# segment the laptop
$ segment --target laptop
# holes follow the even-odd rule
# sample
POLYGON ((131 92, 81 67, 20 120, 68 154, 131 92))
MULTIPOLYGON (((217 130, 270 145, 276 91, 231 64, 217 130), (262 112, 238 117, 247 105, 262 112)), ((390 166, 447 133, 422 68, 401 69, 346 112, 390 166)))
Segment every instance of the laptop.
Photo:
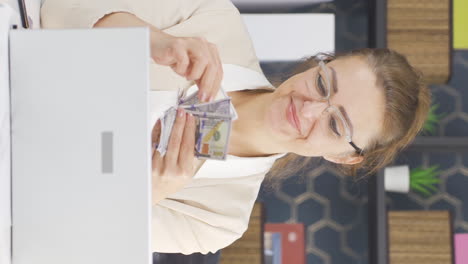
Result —
POLYGON ((12 264, 19 264, 112 264, 152 264, 151 239, 151 143, 148 105, 149 91, 149 31, 145 28, 105 29, 25 30, 10 30, 11 157, 12 181, 12 264))

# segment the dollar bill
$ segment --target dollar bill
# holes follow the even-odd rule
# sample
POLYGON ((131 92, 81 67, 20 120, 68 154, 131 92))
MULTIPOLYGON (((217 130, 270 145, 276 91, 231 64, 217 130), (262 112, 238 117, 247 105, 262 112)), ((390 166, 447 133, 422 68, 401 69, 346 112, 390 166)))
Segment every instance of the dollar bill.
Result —
POLYGON ((207 103, 189 104, 180 105, 179 107, 181 107, 187 110, 199 112, 215 113, 219 115, 222 115, 231 116, 231 110, 230 105, 231 103, 230 98, 226 98, 207 103))
POLYGON ((198 158, 224 160, 226 159, 231 130, 232 120, 230 116, 224 115, 219 115, 212 113, 190 111, 186 111, 192 113, 196 120, 195 149, 195 154, 198 158))
MULTIPOLYGON (((200 102, 197 95, 198 93, 199 92, 195 92, 185 97, 183 97, 179 98, 179 105, 189 105, 196 104, 200 103, 200 102)), ((183 96, 184 94, 182 93, 181 95, 183 96)))
POLYGON ((177 105, 166 110, 160 119, 161 123, 161 133, 157 149, 163 157, 167 151, 168 146, 177 114, 177 107, 184 108, 186 112, 192 113, 195 118, 196 125, 195 144, 195 156, 202 159, 211 159, 224 160, 226 159, 232 123, 233 120, 237 119, 237 114, 231 102, 231 98, 221 89, 216 100, 209 102, 199 102, 197 95, 197 91, 187 96, 183 90, 179 89, 178 95, 177 105))
POLYGON ((172 107, 165 111, 165 112, 162 118, 161 119, 161 130, 159 142, 157 149, 161 154, 161 156, 164 156, 167 150, 167 148, 172 130, 177 113, 177 109, 174 107, 172 107))
MULTIPOLYGON (((205 103, 201 103, 198 99, 197 92, 195 92, 185 97, 183 97, 179 98, 179 106, 194 106, 205 105, 209 105, 222 101, 224 102, 227 99, 229 99, 229 105, 228 103, 229 108, 229 112, 232 117, 232 120, 236 120, 238 117, 237 112, 236 112, 234 107, 231 102, 230 98, 223 89, 220 89, 219 96, 217 96, 222 98, 218 99, 217 99, 211 102, 205 103)), ((179 94, 183 95, 185 94, 181 93, 179 94)))

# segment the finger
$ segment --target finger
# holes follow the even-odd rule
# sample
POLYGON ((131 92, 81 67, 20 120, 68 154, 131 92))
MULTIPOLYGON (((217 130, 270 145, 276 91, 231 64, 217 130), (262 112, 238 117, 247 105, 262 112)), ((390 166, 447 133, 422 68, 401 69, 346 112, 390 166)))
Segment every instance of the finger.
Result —
POLYGON ((158 143, 159 145, 161 130, 161 123, 160 119, 158 119, 155 125, 152 130, 152 134, 151 143, 152 152, 154 155, 155 148, 156 150, 158 143))
POLYGON ((206 94, 206 100, 207 102, 211 101, 214 97, 213 95, 215 90, 214 86, 214 82, 216 75, 217 70, 215 65, 217 64, 214 52, 213 51, 212 47, 215 44, 209 43, 205 40, 204 43, 206 47, 207 52, 209 55, 209 61, 205 70, 201 77, 200 84, 201 95, 206 94))
POLYGON ((181 52, 185 50, 184 39, 182 38, 171 36, 165 34, 163 38, 158 40, 156 45, 152 48, 152 57, 155 62, 162 65, 170 66, 176 63, 177 61, 176 55, 181 52))
POLYGON ((178 158, 181 141, 182 136, 185 124, 185 112, 182 108, 178 108, 177 115, 170 137, 166 154, 164 157, 166 163, 170 165, 175 165, 177 161, 178 158))
POLYGON ((182 52, 179 52, 178 56, 177 54, 177 63, 170 67, 178 74, 184 77, 186 76, 187 71, 190 59, 185 51, 182 52))
POLYGON ((213 63, 209 63, 211 64, 208 64, 201 78, 200 83, 199 89, 200 89, 202 95, 205 94, 207 95, 205 101, 208 102, 209 100, 208 94, 210 97, 213 92, 213 82, 215 78, 215 66, 213 63))
POLYGON ((157 168, 161 170, 163 165, 163 158, 158 150, 156 150, 153 152, 152 161, 152 168, 153 170, 157 168))
POLYGON ((182 139, 181 147, 180 149, 178 162, 179 166, 189 169, 188 171, 192 171, 193 161, 194 157, 195 135, 195 118, 191 114, 187 114, 185 127, 182 139))
POLYGON ((169 48, 164 48, 164 51, 161 51, 160 54, 154 54, 152 55, 152 59, 158 64, 169 66, 174 65, 177 61, 175 56, 174 55, 176 51, 175 48, 171 47, 169 48))
POLYGON ((204 56, 200 55, 197 57, 198 56, 193 56, 191 59, 191 66, 190 71, 187 75, 187 79, 190 80, 199 80, 205 70, 205 68, 208 62, 206 58, 204 56))
POLYGON ((161 121, 162 120, 158 119, 152 130, 152 143, 158 143, 159 141, 160 136, 161 132, 161 121))
POLYGON ((210 101, 212 101, 216 96, 221 86, 221 82, 223 77, 223 70, 221 61, 217 47, 213 44, 210 44, 210 48, 212 52, 215 62, 216 66, 215 67, 216 72, 214 81, 213 82, 213 90, 211 94, 210 101))
POLYGON ((208 97, 207 101, 211 101, 214 99, 217 88, 215 84, 215 81, 217 77, 218 71, 218 63, 216 59, 216 55, 214 49, 215 45, 211 43, 207 43, 207 47, 210 55, 210 61, 206 70, 204 74, 206 75, 201 78, 206 77, 206 80, 202 80, 202 85, 208 95, 207 97, 208 97), (203 81, 207 81, 204 84, 203 81))
POLYGON ((158 119, 152 131, 152 168, 155 168, 160 167, 161 161, 162 161, 160 152, 155 149, 157 149, 157 145, 156 147, 155 144, 159 144, 161 131, 161 121, 162 120, 158 119))

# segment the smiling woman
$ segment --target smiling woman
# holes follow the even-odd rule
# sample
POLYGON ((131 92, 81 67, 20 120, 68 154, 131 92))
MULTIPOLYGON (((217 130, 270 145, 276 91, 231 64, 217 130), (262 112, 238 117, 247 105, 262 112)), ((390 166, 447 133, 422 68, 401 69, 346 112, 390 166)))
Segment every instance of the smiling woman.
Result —
MULTIPOLYGON (((385 101, 383 91, 377 88, 374 74, 364 61, 356 57, 350 57, 327 64, 320 62, 320 67, 314 67, 293 76, 280 85, 274 92, 252 97, 247 96, 240 100, 251 101, 255 100, 255 104, 233 102, 241 105, 237 107, 241 118, 234 126, 234 132, 238 129, 244 134, 251 135, 247 140, 243 139, 243 155, 249 156, 279 153, 292 152, 302 156, 323 156, 328 160, 340 163, 356 163, 362 160, 362 149, 356 146, 364 146, 369 139, 376 136, 380 129, 383 118, 385 101), (359 157, 339 160, 333 157, 354 149, 359 157), (253 125, 251 119, 256 116, 257 125, 253 125), (243 113, 250 116, 243 118, 243 113), (368 110, 362 112, 364 106, 368 110)), ((239 148, 242 143, 233 141, 233 148, 239 148)), ((234 133, 233 140, 241 133, 234 133)))
MULTIPOLYGON (((321 157, 336 164, 344 174, 357 176, 358 170, 362 170, 362 176, 369 175, 391 162, 399 151, 408 145, 422 128, 426 119, 431 99, 430 91, 423 82, 421 73, 410 65, 405 57, 391 50, 385 49, 362 49, 339 55, 325 54, 310 57, 297 67, 295 74, 280 85, 274 93, 292 97, 292 110, 287 109, 294 112, 294 123, 288 120, 288 125, 281 127, 281 121, 275 121, 272 131, 284 130, 284 137, 278 136, 278 142, 284 141, 289 153, 281 159, 276 161, 266 178, 270 187, 277 187, 282 178, 289 176, 308 165, 313 157, 321 157), (300 137, 301 133, 295 130, 297 122, 305 133, 305 138, 300 137), (319 65, 322 60, 326 63, 324 67, 319 65)), ((271 112, 279 116, 282 108, 278 105, 271 112)), ((272 137, 281 133, 273 133, 272 137)))

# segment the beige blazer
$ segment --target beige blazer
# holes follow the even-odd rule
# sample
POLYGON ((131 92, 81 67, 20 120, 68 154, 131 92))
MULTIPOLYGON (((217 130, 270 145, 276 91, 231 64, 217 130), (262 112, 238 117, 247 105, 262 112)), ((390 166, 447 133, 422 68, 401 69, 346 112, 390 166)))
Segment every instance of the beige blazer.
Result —
MULTIPOLYGON (((238 11, 229 0, 45 0, 41 10, 41 22, 43 28, 91 28, 101 17, 112 12, 125 11, 133 14, 162 30, 175 36, 200 36, 217 45, 223 64, 234 64, 255 72, 264 77, 255 54, 252 43, 238 11)), ((152 231, 152 250, 157 252, 190 254, 196 252, 207 253, 216 251, 227 246, 242 236, 247 228, 250 215, 260 187, 267 170, 258 172, 258 167, 254 174, 239 177, 225 178, 201 177, 194 180, 182 190, 162 201, 153 208, 152 231)), ((189 82, 176 74, 169 67, 157 65, 153 62, 150 69, 152 91, 174 90, 182 86, 190 86, 189 82)), ((276 158, 281 157, 277 155, 269 159, 256 159, 263 168, 270 167, 276 158)), ((208 170, 202 164, 203 171, 213 173, 208 164, 208 170)), ((242 158, 241 163, 250 158, 242 158)))

